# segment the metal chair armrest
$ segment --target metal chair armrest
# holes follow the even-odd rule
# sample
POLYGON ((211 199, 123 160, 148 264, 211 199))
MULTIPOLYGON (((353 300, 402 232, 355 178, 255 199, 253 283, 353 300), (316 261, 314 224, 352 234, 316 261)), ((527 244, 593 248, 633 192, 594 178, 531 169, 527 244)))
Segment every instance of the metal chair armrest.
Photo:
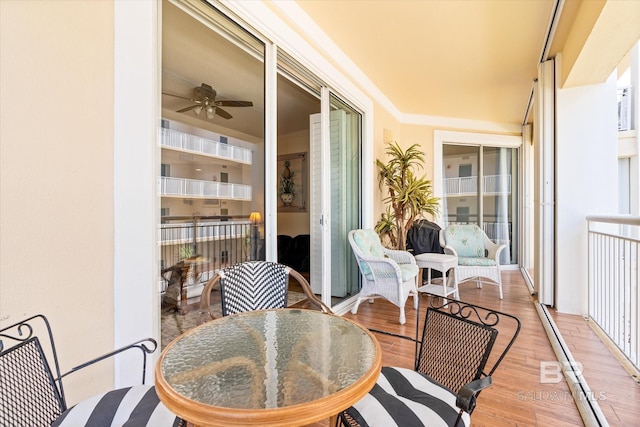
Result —
POLYGON ((142 353, 143 357, 142 376, 142 384, 145 384, 146 369, 147 363, 147 355, 153 353, 157 348, 157 342, 152 338, 146 338, 141 340, 140 340, 93 359, 86 362, 73 368, 67 372, 60 375, 56 380, 56 381, 60 382, 62 378, 63 378, 84 368, 129 350, 138 348, 142 353))
POLYGON ((457 395, 456 402, 456 406, 462 410, 470 414, 474 410, 476 403, 476 398, 480 391, 492 385, 492 378, 489 376, 472 381, 461 388, 457 395))

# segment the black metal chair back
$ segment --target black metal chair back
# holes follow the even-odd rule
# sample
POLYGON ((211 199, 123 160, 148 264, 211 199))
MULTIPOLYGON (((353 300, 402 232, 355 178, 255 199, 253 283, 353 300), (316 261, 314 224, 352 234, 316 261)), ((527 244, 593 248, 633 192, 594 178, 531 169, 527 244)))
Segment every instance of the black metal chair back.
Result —
POLYGON ((66 408, 63 388, 59 379, 60 374, 48 320, 44 316, 38 315, 0 330, 0 425, 5 426, 27 425, 32 426, 49 426, 66 408), (35 322, 41 320, 49 335, 49 339, 47 343, 55 361, 54 369, 55 373, 51 370, 39 338, 36 334, 35 322))
POLYGON ((506 313, 451 299, 445 299, 432 295, 426 312, 422 336, 416 360, 415 370, 428 376, 456 393, 466 384, 478 379, 492 375, 511 347, 520 330, 520 321, 516 317, 506 313), (501 338, 497 354, 492 354, 500 331, 501 338))
POLYGON ((497 330, 487 326, 467 321, 450 314, 435 309, 429 308, 426 315, 427 318, 420 352, 415 370, 427 375, 455 393, 464 385, 476 379, 480 378, 497 335, 497 330))
MULTIPOLYGON (((150 338, 143 339, 88 361, 61 374, 54 340, 50 325, 46 317, 42 315, 36 315, 0 329, 0 427, 49 427, 58 423, 64 411, 68 410, 63 385, 63 378, 84 368, 123 352, 134 349, 140 350, 142 357, 142 385, 145 381, 147 358, 157 347, 156 341, 150 338)), ((164 407, 153 392, 154 397, 143 402, 146 408, 151 408, 158 417, 172 425, 185 426, 184 420, 176 418, 164 407)), ((120 405, 112 400, 111 405, 103 405, 94 412, 99 416, 107 417, 115 415, 120 405)), ((135 397, 128 401, 129 408, 138 406, 138 402, 135 397)))
POLYGON ((492 383, 492 375, 512 346, 520 330, 520 321, 515 316, 472 304, 428 294, 430 302, 425 314, 422 335, 415 338, 377 331, 417 342, 414 371, 400 367, 383 367, 380 378, 372 390, 362 399, 340 414, 338 426, 365 427, 378 424, 382 418, 390 425, 470 425, 469 417, 475 408, 477 395, 492 383))

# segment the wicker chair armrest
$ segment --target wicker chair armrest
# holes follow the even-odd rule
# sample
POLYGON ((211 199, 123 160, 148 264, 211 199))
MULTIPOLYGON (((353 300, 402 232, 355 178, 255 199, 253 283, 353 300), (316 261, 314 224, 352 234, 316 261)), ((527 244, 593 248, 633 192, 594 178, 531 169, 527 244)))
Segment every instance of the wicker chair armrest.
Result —
POLYGON ((215 285, 219 284, 221 277, 216 273, 205 285, 202 292, 201 297, 199 316, 197 323, 199 325, 211 320, 215 319, 215 317, 210 311, 210 301, 211 293, 215 285))
POLYGON ((456 406, 462 410, 470 414, 475 409, 477 395, 484 389, 492 385, 492 378, 488 376, 486 377, 472 381, 461 388, 457 395, 456 402, 456 406))
POLYGON ((502 250, 506 248, 506 245, 504 244, 501 245, 493 242, 492 240, 485 236, 484 243, 488 254, 486 258, 493 259, 498 263, 500 254, 502 250))
POLYGON ((443 249, 444 253, 449 255, 453 255, 457 257, 458 257, 458 254, 456 250, 453 246, 445 245, 444 244, 443 249))
POLYGON ((152 338, 146 338, 122 347, 101 356, 95 358, 73 368, 67 372, 62 374, 55 381, 59 381, 63 378, 82 369, 126 351, 136 349, 140 350, 143 356, 142 369, 142 384, 145 384, 146 369, 147 363, 147 355, 152 354, 157 348, 157 342, 152 338))
POLYGON ((297 271, 293 269, 289 269, 289 275, 293 278, 299 283, 303 290, 310 304, 314 305, 320 309, 324 313, 328 314, 332 314, 332 310, 321 301, 313 292, 310 285, 304 276, 303 276, 297 271))
POLYGON ((415 258, 410 252, 401 250, 395 250, 391 249, 383 248, 385 255, 399 264, 416 264, 415 258))
POLYGON ((397 262, 391 258, 371 257, 363 257, 359 260, 368 264, 370 270, 373 275, 375 280, 377 276, 393 276, 397 277, 399 281, 402 276, 400 268, 397 262))

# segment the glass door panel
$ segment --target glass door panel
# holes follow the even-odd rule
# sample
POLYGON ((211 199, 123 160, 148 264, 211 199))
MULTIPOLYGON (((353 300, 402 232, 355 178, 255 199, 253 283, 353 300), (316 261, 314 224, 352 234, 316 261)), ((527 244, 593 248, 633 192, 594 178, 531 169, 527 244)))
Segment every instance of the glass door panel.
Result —
POLYGON ((478 223, 479 201, 478 195, 480 190, 478 185, 479 157, 479 147, 462 145, 444 144, 443 149, 444 192, 443 203, 443 211, 444 227, 450 224, 464 223, 478 223))
POLYGON ((443 211, 444 225, 472 223, 477 224, 483 229, 489 238, 498 243, 507 245, 507 249, 502 252, 501 265, 517 263, 517 161, 517 148, 444 144, 443 149, 444 190, 443 211))
POLYGON ((161 223, 158 232, 160 282, 163 286, 163 303, 183 311, 191 310, 201 294, 204 283, 220 269, 237 262, 264 258, 263 246, 265 203, 265 170, 264 115, 265 81, 264 44, 210 5, 203 3, 184 10, 182 5, 164 1, 162 7, 162 119, 160 137, 162 170, 158 170, 159 178, 161 223))
MULTIPOLYGON (((320 85, 305 77, 306 73, 303 67, 283 52, 278 51, 277 102, 277 151, 276 176, 277 190, 272 193, 277 209, 277 261, 295 269, 305 277, 312 285, 318 283, 319 276, 313 267, 313 249, 316 244, 313 239, 310 202, 314 200, 319 188, 313 185, 313 177, 317 165, 313 165, 310 143, 311 128, 309 116, 321 112, 320 85), (287 184, 292 184, 292 191, 288 197, 287 184)), ((321 295, 321 287, 315 286, 314 293, 321 295)))
POLYGON ((502 251, 500 263, 503 265, 515 263, 517 258, 517 243, 515 239, 517 235, 517 179, 517 149, 500 147, 482 147, 482 169, 483 173, 482 182, 482 218, 481 225, 488 237, 496 243, 506 245, 506 249, 502 251))

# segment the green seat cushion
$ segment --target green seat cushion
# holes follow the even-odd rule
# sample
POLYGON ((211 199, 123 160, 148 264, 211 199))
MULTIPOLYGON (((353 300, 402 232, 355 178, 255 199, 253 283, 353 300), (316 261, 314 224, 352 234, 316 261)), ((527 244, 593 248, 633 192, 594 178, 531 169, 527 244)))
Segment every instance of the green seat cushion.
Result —
POLYGON ((458 224, 449 226, 444 230, 446 244, 453 247, 457 252, 459 257, 479 257, 483 258, 485 255, 484 238, 482 230, 476 224, 458 224))
MULTIPOLYGON (((374 230, 366 229, 358 230, 354 233, 354 241, 362 253, 366 257, 385 257, 384 250, 377 235, 374 230)), ((360 267, 363 273, 370 281, 371 270, 366 262, 360 262, 360 267)))
POLYGON ((483 258, 475 257, 458 257, 458 266, 496 266, 496 261, 492 259, 481 257, 483 258))

